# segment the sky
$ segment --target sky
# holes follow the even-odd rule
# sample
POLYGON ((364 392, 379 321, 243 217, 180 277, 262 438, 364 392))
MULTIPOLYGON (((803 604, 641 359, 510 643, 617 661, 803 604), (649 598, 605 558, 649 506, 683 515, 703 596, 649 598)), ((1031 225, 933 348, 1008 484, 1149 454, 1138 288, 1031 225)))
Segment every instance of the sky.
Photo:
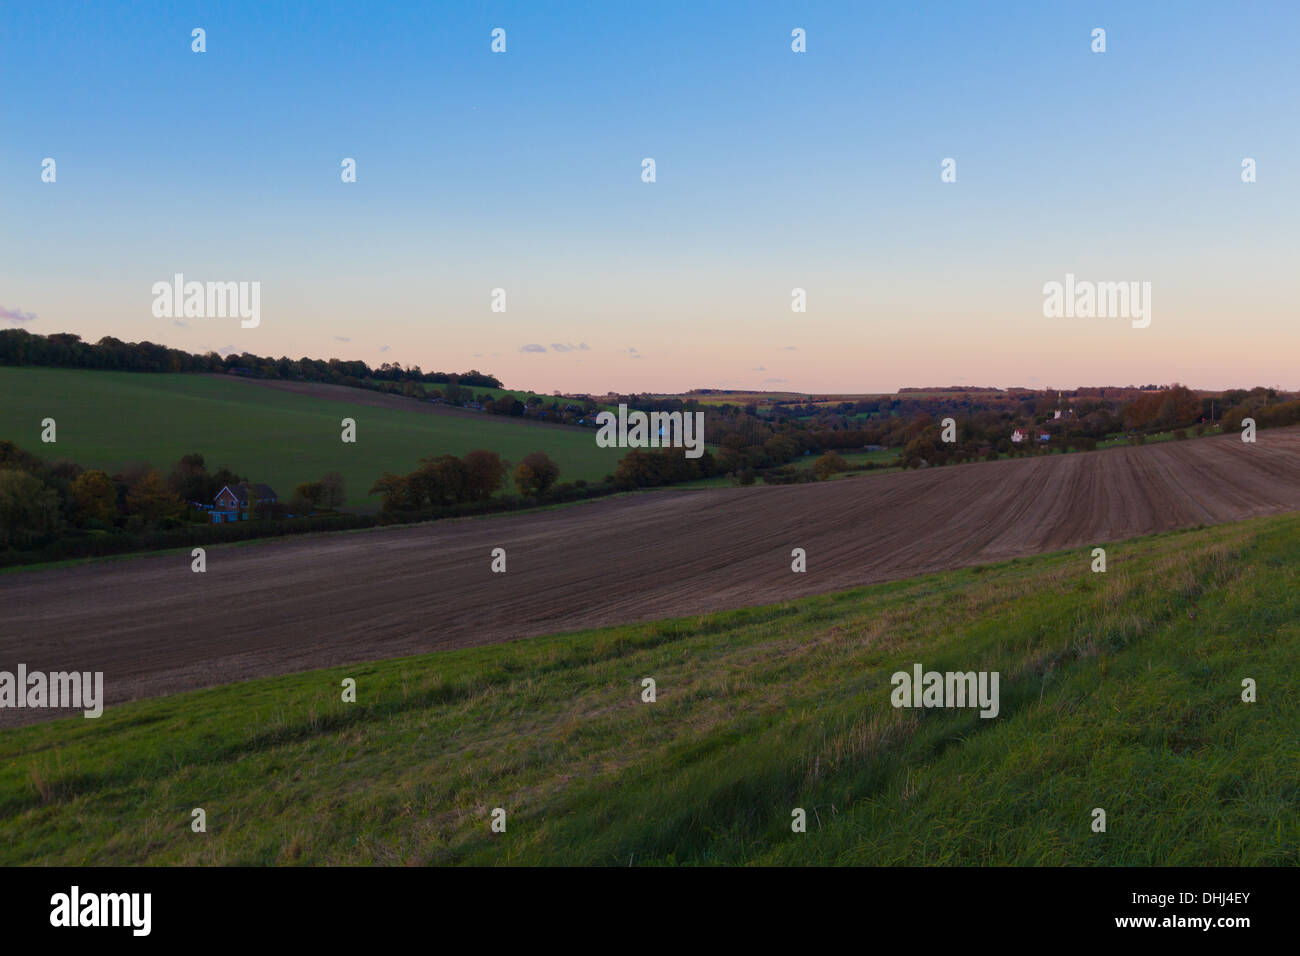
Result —
POLYGON ((1300 3, 1266 3, 494 3, 3 3, 0 11, 0 327, 157 342, 178 348, 417 364, 427 371, 491 371, 512 387, 573 392, 671 392, 700 387, 854 393, 931 385, 1058 386, 1184 382, 1195 387, 1300 386, 1297 244, 1300 221, 1300 3), (153 285, 180 273, 190 282, 260 282, 261 324, 244 329, 237 317, 155 317, 153 285), (1150 282, 1150 326, 1135 329, 1128 317, 1045 317, 1044 285, 1067 277, 1096 282, 1150 282), (356 182, 342 182, 343 158, 356 160, 356 182), (794 29, 806 31, 806 53, 791 50, 794 29), (807 311, 792 312, 793 289, 804 289, 807 311), (1242 182, 1243 159, 1255 160, 1256 182, 1242 182), (192 51, 194 28, 205 30, 206 52, 192 51), (55 159, 55 182, 42 182, 44 159, 55 159), (495 28, 505 30, 505 53, 491 50, 495 28), (941 181, 946 158, 955 160, 956 182, 941 181), (1106 52, 1093 52, 1095 28, 1105 29, 1106 52), (494 289, 505 289, 505 312, 492 311, 494 289), (643 159, 655 160, 655 182, 643 182, 643 159))

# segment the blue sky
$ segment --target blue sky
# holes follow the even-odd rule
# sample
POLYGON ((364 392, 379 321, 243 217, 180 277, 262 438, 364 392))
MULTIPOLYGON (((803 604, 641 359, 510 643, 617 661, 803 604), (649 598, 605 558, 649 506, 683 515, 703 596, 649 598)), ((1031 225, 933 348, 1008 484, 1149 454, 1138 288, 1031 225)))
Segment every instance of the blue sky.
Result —
POLYGON ((1296 254, 1300 4, 404 3, 403 4, 6 4, 0 12, 0 218, 0 306, 38 316, 23 328, 157 341, 184 348, 417 362, 426 368, 492 370, 516 386, 581 390, 671 390, 701 386, 856 392, 926 384, 1070 385, 1182 380, 1205 388, 1262 383, 1297 387, 1296 254), (1147 280, 1154 286, 1151 328, 1112 319, 1066 321, 1043 318, 1041 286, 1070 272, 1100 281, 1147 280), (192 280, 260 280, 264 322, 254 330, 225 319, 167 320, 152 316, 150 287, 180 271, 192 280), (807 289, 808 313, 790 313, 790 289, 807 289), (358 182, 340 183, 341 158, 357 159, 358 182), (958 182, 940 183, 939 161, 957 159, 958 182), (1240 182, 1242 157, 1258 161, 1258 183, 1240 182), (489 312, 491 289, 507 289, 507 313, 489 312), (56 158, 58 182, 40 182, 41 159, 56 158), (191 28, 207 30, 207 53, 191 53, 191 28), (808 53, 790 52, 792 28, 806 29, 808 53), (507 30, 507 53, 490 52, 492 28, 507 30), (1107 29, 1107 53, 1090 51, 1093 27, 1107 29), (645 156, 657 160, 657 182, 640 182, 645 156))

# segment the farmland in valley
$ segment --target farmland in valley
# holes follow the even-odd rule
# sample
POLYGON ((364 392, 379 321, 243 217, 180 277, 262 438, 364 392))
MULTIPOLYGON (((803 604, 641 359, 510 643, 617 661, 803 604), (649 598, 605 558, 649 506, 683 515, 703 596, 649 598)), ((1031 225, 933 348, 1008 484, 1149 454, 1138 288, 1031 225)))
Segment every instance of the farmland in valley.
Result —
MULTIPOLYGON (((0 637, 0 667, 39 657, 42 668, 104 670, 109 702, 312 668, 574 630, 767 604, 870 583, 1205 524, 1300 509, 1300 428, 1261 430, 1257 445, 1230 437, 854 477, 817 484, 667 491, 602 500, 563 509, 209 549, 205 575, 191 574, 189 551, 0 575, 0 601, 8 609, 6 630, 0 637), (508 573, 491 573, 490 554, 498 546, 508 550, 508 573), (807 573, 791 573, 791 549, 807 551, 807 573)), ((31 717, 31 710, 0 713, 6 722, 31 717)))
POLYGON ((532 451, 544 451, 560 465, 561 481, 597 481, 614 470, 622 451, 596 447, 595 431, 443 407, 354 388, 312 383, 261 383, 228 376, 123 372, 1 366, 0 371, 0 435, 45 458, 66 458, 87 467, 113 471, 141 461, 167 472, 184 453, 202 452, 210 469, 224 465, 253 481, 269 483, 286 501, 298 484, 335 470, 344 476, 349 508, 373 509, 380 501, 367 492, 385 470, 404 475, 415 468, 420 458, 485 449, 517 462, 532 451), (353 446, 340 442, 340 420, 346 416, 356 419, 358 440, 353 446), (41 421, 48 417, 57 422, 57 444, 41 443, 41 421))

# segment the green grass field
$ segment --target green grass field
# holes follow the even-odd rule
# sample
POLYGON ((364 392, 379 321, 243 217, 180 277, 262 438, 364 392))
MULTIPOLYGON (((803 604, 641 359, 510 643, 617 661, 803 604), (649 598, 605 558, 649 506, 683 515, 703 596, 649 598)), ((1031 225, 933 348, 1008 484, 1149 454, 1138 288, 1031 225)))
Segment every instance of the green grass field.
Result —
MULTIPOLYGON (((545 408, 549 408, 553 402, 558 402, 561 407, 567 404, 582 404, 576 400, 525 390, 499 388, 484 386, 463 386, 471 391, 476 398, 485 395, 495 399, 505 395, 512 395, 517 401, 526 402, 533 397, 542 401, 545 408)), ((427 394, 446 387, 439 383, 425 383, 424 387, 427 394)), ((603 402, 595 402, 598 408, 616 411, 618 406, 603 402)))
POLYGON ((147 462, 167 473, 183 453, 202 452, 210 470, 224 465, 254 481, 267 482, 287 501, 298 484, 338 470, 344 477, 350 507, 373 509, 380 502, 366 493, 385 470, 403 474, 415 469, 419 458, 488 448, 515 462, 532 451, 546 451, 560 466, 562 480, 598 480, 613 471, 622 451, 596 447, 594 431, 525 423, 488 415, 425 414, 413 400, 411 411, 364 406, 284 392, 239 381, 205 376, 0 366, 0 435, 47 459, 67 458, 86 466, 115 470, 134 462, 147 462), (343 444, 339 422, 346 416, 357 420, 357 443, 343 444), (57 444, 41 443, 41 421, 50 416, 57 422, 57 444))
MULTIPOLYGON (((851 465, 859 465, 871 462, 879 464, 885 464, 898 458, 901 454, 901 448, 887 448, 879 451, 849 451, 837 450, 838 455, 851 465)), ((801 456, 790 463, 794 468, 801 469, 812 468, 820 455, 815 454, 801 456)))
POLYGON ((1109 572, 1093 575, 1087 548, 875 586, 791 603, 268 679, 113 708, 97 721, 76 717, 0 734, 0 864, 496 864, 1300 864, 1300 695, 1300 514, 1151 537, 1109 547, 1109 572), (987 720, 970 710, 897 710, 890 705, 890 675, 915 663, 934 670, 997 670, 1001 675, 1001 713, 987 720), (497 806, 507 810, 507 832, 491 833, 488 818, 497 806), (340 702, 342 678, 357 679, 358 703, 340 702), (1258 681, 1258 703, 1241 702, 1241 681, 1258 681), (194 807, 206 810, 208 833, 190 832, 194 807), (808 833, 791 832, 792 809, 807 811, 808 833), (639 699, 646 676, 658 682, 657 703, 639 699), (1107 832, 1090 830, 1096 807, 1107 811, 1107 832))
MULTIPOLYGON (((873 462, 886 464, 900 457, 901 449, 895 449, 876 451, 842 451, 838 453, 853 466, 873 462)), ((730 486, 736 483, 730 475, 718 475, 712 477, 674 485, 678 489, 697 489, 730 486)), ((818 456, 810 454, 796 458, 788 466, 800 470, 811 469, 818 456)), ((829 480, 841 479, 856 475, 886 473, 882 472, 845 472, 832 475, 829 480)), ((759 479, 758 484, 765 484, 764 479, 759 479)))
MULTIPOLYGON (((1189 427, 1183 430, 1187 436, 1183 439, 1176 439, 1174 429, 1145 436, 1144 444, 1148 444, 1178 440, 1192 440, 1199 437, 1209 437, 1221 433, 1218 425, 1211 425, 1202 436, 1195 435, 1193 428, 1189 427)), ((1132 444, 1124 433, 1119 433, 1098 442, 1097 449, 1128 446, 1132 444)))

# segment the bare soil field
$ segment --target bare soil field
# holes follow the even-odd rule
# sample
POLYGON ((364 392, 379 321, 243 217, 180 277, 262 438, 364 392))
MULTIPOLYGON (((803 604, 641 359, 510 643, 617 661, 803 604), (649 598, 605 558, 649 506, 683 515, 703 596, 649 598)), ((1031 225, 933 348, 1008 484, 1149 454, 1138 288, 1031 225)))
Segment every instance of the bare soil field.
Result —
MULTIPOLYGON (((0 575, 0 669, 104 671, 108 704, 261 676, 580 629, 763 604, 890 579, 1192 526, 1300 509, 1300 429, 1261 430, 1257 445, 1244 444, 1235 436, 864 477, 808 485, 668 491, 598 501, 567 509, 208 549, 206 574, 191 573, 189 552, 0 575), (508 573, 490 572, 490 551, 499 546, 508 552, 508 573), (807 549, 807 573, 790 572, 793 547, 807 549)), ((0 725, 62 714, 4 709, 0 725)))

